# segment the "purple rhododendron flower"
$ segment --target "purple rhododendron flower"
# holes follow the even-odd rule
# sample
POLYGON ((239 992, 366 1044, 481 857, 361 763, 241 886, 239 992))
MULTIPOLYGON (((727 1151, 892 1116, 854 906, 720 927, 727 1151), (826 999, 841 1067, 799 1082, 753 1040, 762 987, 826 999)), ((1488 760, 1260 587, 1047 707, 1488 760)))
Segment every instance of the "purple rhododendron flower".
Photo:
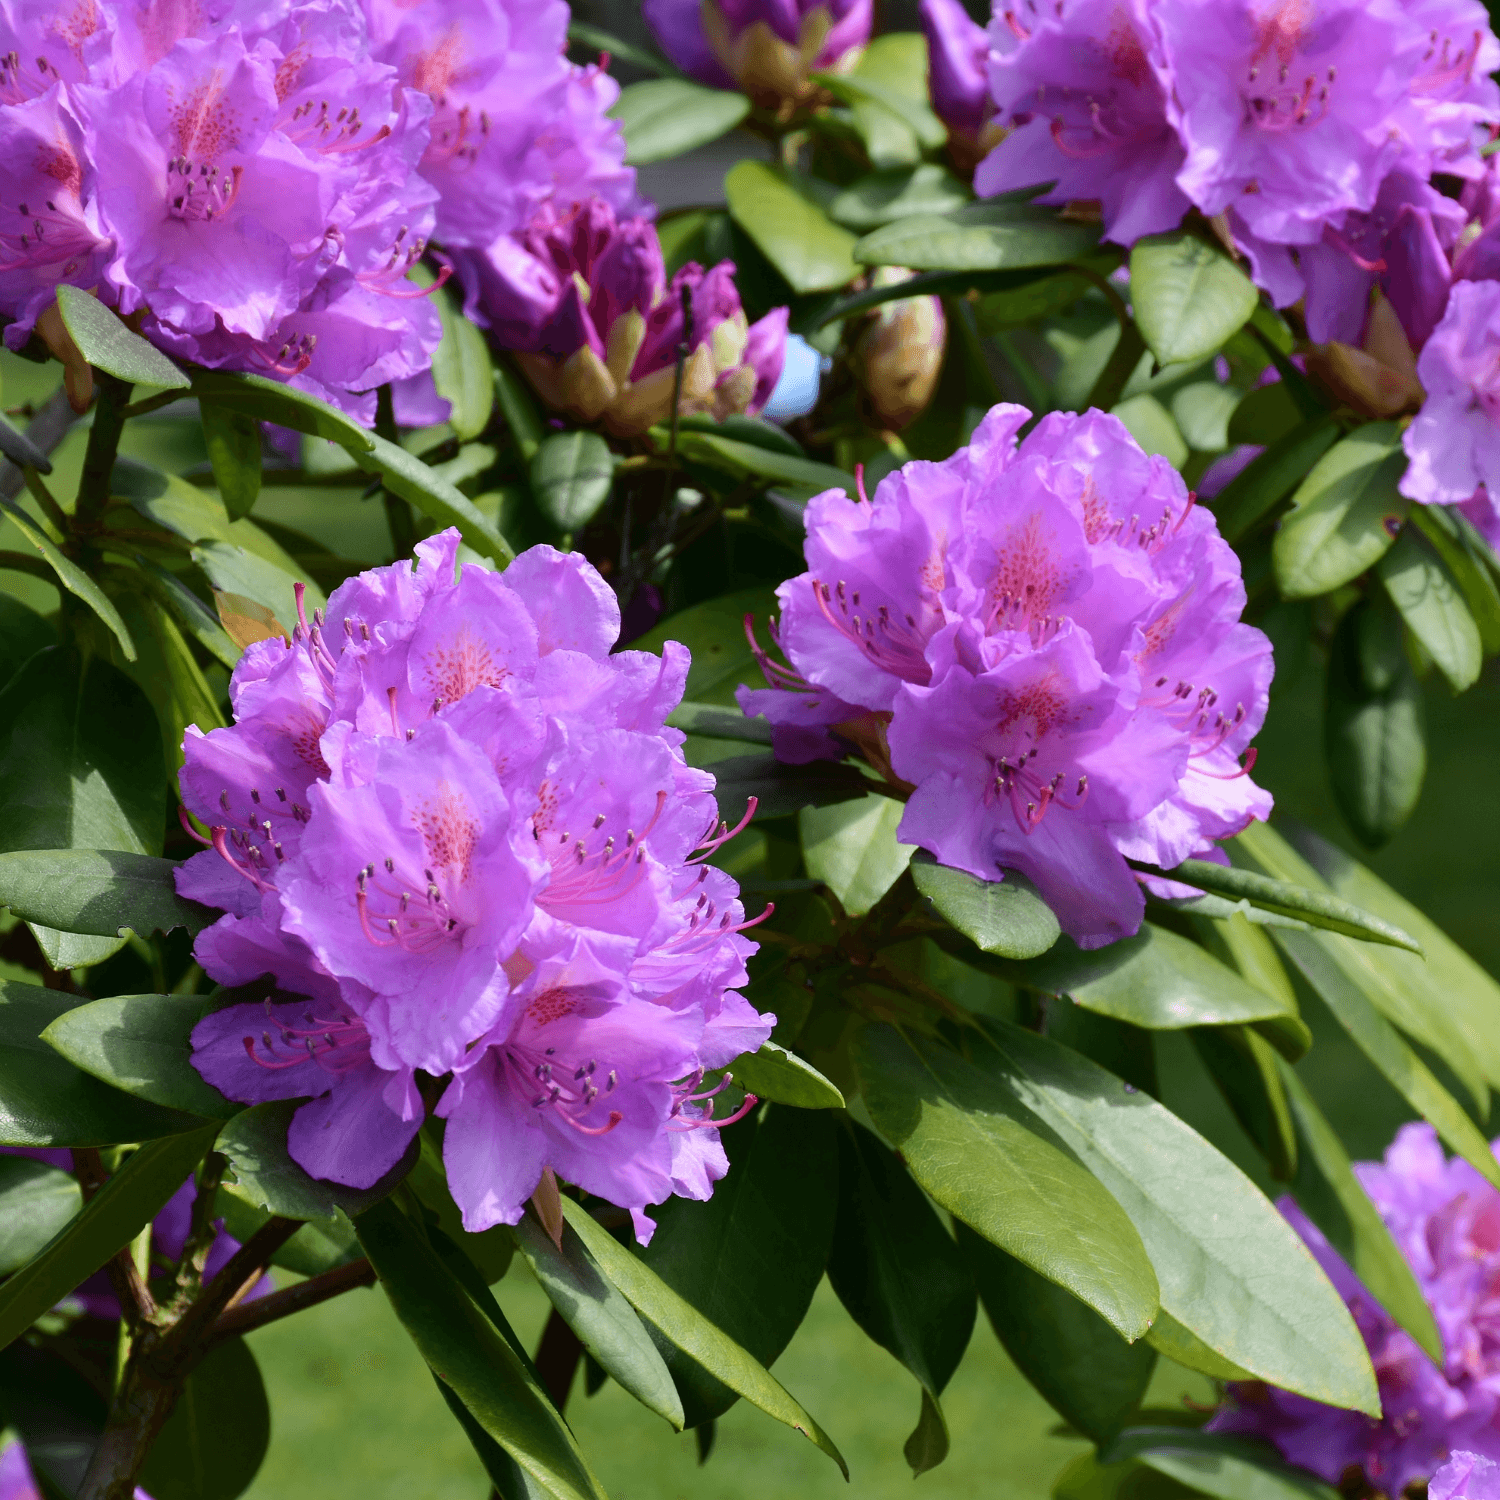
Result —
POLYGON ((368 1188, 397 1166, 434 1102, 419 1090, 417 1073, 448 1082, 437 1100, 451 1185, 470 1230, 517 1220, 546 1168, 631 1210, 643 1240, 652 1229, 645 1208, 675 1193, 705 1198, 726 1165, 702 1076, 763 1043, 773 1022, 737 995, 753 945, 734 881, 702 861, 731 833, 718 820, 711 775, 683 762, 680 732, 663 727, 684 688, 688 652, 612 652, 621 622, 614 593, 581 557, 533 547, 501 575, 470 566, 455 578, 456 531, 418 545, 416 566, 400 563, 349 579, 287 644, 278 638, 249 647, 232 677, 233 727, 187 736, 182 783, 185 806, 211 830, 211 847, 179 869, 178 890, 225 912, 194 947, 205 971, 227 986, 272 980, 264 1002, 233 1004, 206 1017, 193 1031, 194 1065, 224 1094, 247 1102, 297 1098, 287 1147, 313 1176, 368 1188))
POLYGON ((928 43, 929 87, 933 108, 949 130, 950 138, 971 153, 995 144, 985 136, 995 110, 988 79, 989 42, 986 30, 972 19, 959 0, 919 0, 919 18, 928 43))
POLYGON ((778 640, 791 668, 763 661, 772 689, 739 691, 745 712, 768 714, 783 759, 839 758, 854 744, 912 790, 898 836, 983 879, 1015 868, 1034 880, 1071 936, 1091 948, 1138 930, 1144 901, 1127 857, 1170 869, 1269 813, 1271 802, 1238 764, 1264 717, 1272 668, 1270 644, 1261 632, 1239 622, 1246 601, 1237 558, 1166 460, 1145 455, 1116 418, 1099 413, 1049 415, 1018 447, 1015 435, 1031 414, 1019 406, 993 408, 967 447, 942 463, 913 463, 883 480, 872 503, 829 491, 807 506, 807 573, 781 586, 778 640))
POLYGON ((804 98, 813 90, 809 75, 816 71, 842 71, 852 67, 871 34, 872 0, 644 0, 643 15, 668 56, 680 69, 717 88, 739 88, 772 109, 804 98))
POLYGON ((1076 199, 1098 199, 1102 206, 1106 237, 1127 245, 1141 236, 1174 228, 1189 205, 1178 179, 1185 152, 1168 118, 1168 80, 1159 42, 1143 0, 1070 0, 1066 6, 1029 2, 997 13, 991 29, 990 83, 1000 125, 1011 127, 1008 135, 976 169, 975 188, 984 195, 1046 183, 1056 184, 1039 202, 1060 204, 1076 199))
POLYGON ((1428 1489, 1428 1500, 1500 1500, 1500 1465, 1493 1460, 1474 1453, 1459 1451, 1434 1475, 1428 1489))
POLYGON ((1288 1460, 1337 1485, 1354 1468, 1378 1491, 1397 1500, 1412 1483, 1433 1479, 1429 1495, 1484 1500, 1500 1493, 1495 1460, 1500 1460, 1500 1323, 1492 1292, 1500 1269, 1500 1194, 1466 1161, 1446 1158, 1433 1127, 1424 1123, 1403 1125, 1381 1163, 1356 1163, 1356 1173, 1405 1257, 1436 1319, 1445 1354, 1440 1369, 1377 1303, 1333 1248, 1288 1198, 1278 1203, 1351 1309, 1373 1359, 1384 1413, 1381 1420, 1327 1406, 1273 1387, 1231 1385, 1231 1402, 1211 1420, 1210 1430, 1252 1433, 1272 1440, 1288 1460))
POLYGON ((1500 493, 1500 368, 1496 358, 1500 342, 1500 281, 1459 281, 1451 287, 1446 311, 1420 353, 1416 371, 1427 396, 1421 410, 1403 435, 1403 445, 1411 463, 1398 486, 1403 494, 1422 503, 1454 505, 1469 501, 1481 484, 1492 494, 1500 493))
POLYGON ((676 353, 684 338, 684 307, 691 320, 691 347, 683 370, 680 411, 725 415, 761 410, 780 376, 785 352, 787 309, 775 309, 750 327, 733 281, 733 264, 725 261, 707 271, 692 262, 667 280, 655 228, 645 217, 618 219, 609 204, 597 198, 564 209, 545 202, 522 236, 501 235, 484 251, 459 251, 455 260, 469 294, 465 310, 476 323, 492 328, 499 343, 517 351, 519 363, 545 402, 583 421, 601 420, 616 435, 634 435, 669 417, 676 380, 676 353))

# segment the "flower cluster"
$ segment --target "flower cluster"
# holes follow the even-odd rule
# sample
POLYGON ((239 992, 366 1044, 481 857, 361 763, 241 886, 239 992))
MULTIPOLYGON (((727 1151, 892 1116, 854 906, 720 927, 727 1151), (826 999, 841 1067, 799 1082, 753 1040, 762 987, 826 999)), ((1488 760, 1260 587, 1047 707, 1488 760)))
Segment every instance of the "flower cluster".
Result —
POLYGON ((749 326, 733 281, 734 265, 726 260, 709 270, 690 262, 668 281, 655 228, 643 215, 620 219, 607 201, 593 196, 572 206, 543 203, 522 235, 503 234, 484 248, 454 252, 458 272, 469 294, 466 311, 473 321, 492 330, 498 343, 517 352, 518 363, 548 405, 586 423, 601 420, 617 436, 633 436, 670 416, 680 348, 685 348, 679 409, 684 414, 709 411, 716 416, 761 412, 782 374, 789 310, 779 307, 749 326))
POLYGON ((665 717, 680 699, 689 659, 685 648, 611 654, 621 623, 613 592, 582 558, 536 546, 499 575, 469 565, 455 581, 456 531, 419 545, 416 559, 351 578, 293 636, 252 645, 231 680, 234 726, 187 737, 182 797, 213 843, 179 871, 179 891, 227 912, 198 938, 195 951, 207 973, 228 986, 271 976, 276 990, 261 1003, 236 1003, 207 1017, 193 1032, 194 1065, 229 1098, 307 1100, 291 1118, 289 1152, 316 1178, 369 1187, 398 1163, 431 1106, 444 1120, 449 1185, 471 1231, 517 1220, 545 1169, 631 1210, 643 1240, 652 1226, 642 1210, 674 1193, 705 1199, 726 1167, 702 1076, 761 1044, 773 1023, 735 993, 751 951, 735 882, 704 860, 723 839, 708 773, 687 768, 665 717))
POLYGON ((1363 1335, 1376 1370, 1384 1413, 1381 1420, 1326 1406, 1276 1388, 1231 1385, 1231 1402, 1210 1424, 1214 1430, 1254 1433, 1273 1441, 1287 1459, 1335 1484, 1356 1468, 1373 1487, 1396 1500, 1412 1482, 1432 1479, 1431 1500, 1483 1500, 1500 1493, 1495 1461, 1500 1459, 1500 1310, 1493 1293, 1500 1267, 1500 1195, 1468 1162, 1447 1159, 1431 1125, 1404 1125, 1381 1163, 1358 1163, 1355 1170, 1409 1264, 1434 1315, 1446 1357, 1439 1368, 1375 1301, 1334 1250, 1288 1198, 1279 1205, 1345 1299, 1363 1335))
POLYGON ((65 281, 92 291, 166 351, 186 360, 283 378, 371 420, 375 387, 425 371, 441 334, 439 319, 408 274, 436 234, 452 244, 487 243, 502 229, 522 226, 538 204, 560 193, 614 192, 623 202, 634 196, 618 130, 603 117, 614 87, 595 70, 574 69, 563 56, 568 9, 560 0, 487 0, 479 6, 452 0, 289 0, 254 10, 144 4, 141 0, 47 1, 6 8, 0 22, 0 307, 10 347, 23 345, 65 281))
POLYGON ((1099 200, 1108 237, 1123 244, 1175 227, 1189 206, 1221 222, 1252 263, 1257 279, 1283 307, 1306 295, 1312 337, 1351 314, 1363 321, 1357 297, 1380 258, 1371 248, 1405 203, 1440 212, 1433 173, 1479 176, 1478 126, 1500 120, 1500 91, 1489 76, 1500 63, 1500 49, 1480 0, 999 0, 991 30, 990 81, 999 121, 1010 132, 975 174, 981 193, 1055 183, 1041 201, 1099 200))
POLYGON ((809 75, 816 71, 843 71, 853 66, 871 36, 873 0, 644 0, 643 15, 670 58, 679 68, 711 86, 743 90, 762 106, 787 111, 816 92, 809 75))
POLYGON ((1128 858, 1169 869, 1269 813, 1270 801, 1238 764, 1264 717, 1273 662, 1267 637, 1239 621, 1246 600, 1238 559, 1165 459, 1145 455, 1117 418, 1098 412, 1050 414, 1018 445, 1029 411, 1001 405, 990 412, 968 446, 943 463, 913 462, 882 481, 873 502, 825 492, 807 506, 806 573, 781 585, 777 641, 791 666, 760 656, 770 689, 739 691, 743 708, 771 719, 778 755, 791 762, 842 756, 852 744, 911 792, 898 837, 984 879, 1017 869, 1036 883, 1068 933, 1091 948, 1138 930, 1144 900, 1128 858))

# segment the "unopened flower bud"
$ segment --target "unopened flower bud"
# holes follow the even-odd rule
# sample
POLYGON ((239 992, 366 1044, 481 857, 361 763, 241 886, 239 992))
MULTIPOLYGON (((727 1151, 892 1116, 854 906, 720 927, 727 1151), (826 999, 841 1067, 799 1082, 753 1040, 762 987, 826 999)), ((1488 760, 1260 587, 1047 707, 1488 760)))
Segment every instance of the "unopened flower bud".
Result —
MULTIPOLYGON (((930 401, 940 373, 946 339, 946 319, 938 296, 921 296, 884 303, 875 309, 869 323, 856 342, 853 357, 855 371, 878 427, 898 432, 916 418, 930 401)), ((909 279, 913 273, 903 267, 879 267, 872 279, 874 286, 892 286, 909 279)))
POLYGON ((948 129, 950 153, 959 167, 969 172, 1002 138, 1003 130, 994 119, 995 107, 988 81, 989 40, 985 29, 973 20, 959 0, 920 0, 919 15, 928 44, 929 86, 933 108, 948 129))

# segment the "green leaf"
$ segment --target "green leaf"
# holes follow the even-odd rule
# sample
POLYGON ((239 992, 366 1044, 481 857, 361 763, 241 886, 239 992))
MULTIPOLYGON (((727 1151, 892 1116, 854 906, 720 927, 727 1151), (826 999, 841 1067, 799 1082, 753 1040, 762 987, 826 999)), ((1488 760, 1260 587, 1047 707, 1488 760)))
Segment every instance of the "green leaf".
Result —
MULTIPOLYGON (((812 80, 842 102, 858 110, 863 106, 871 106, 895 118, 910 134, 922 150, 934 150, 944 145, 947 138, 947 129, 926 101, 909 96, 873 78, 860 76, 857 72, 841 74, 822 72, 810 75, 812 80)), ((880 160, 873 149, 870 156, 877 166, 897 165, 880 160)))
POLYGON ((896 833, 905 805, 873 792, 859 802, 843 803, 830 807, 804 809, 798 817, 805 865, 810 878, 823 882, 834 893, 848 916, 864 915, 881 899, 906 869, 912 857, 913 846, 898 843, 896 833))
POLYGON ((755 821, 797 813, 808 807, 819 807, 865 797, 871 781, 853 765, 823 761, 796 766, 779 761, 770 750, 750 755, 730 757, 714 762, 711 768, 716 780, 715 796, 721 812, 731 823, 739 820, 752 797, 756 798, 755 821))
POLYGON ((666 718, 667 725, 695 735, 767 745, 772 744, 772 727, 764 717, 749 718, 737 708, 683 701, 666 718))
POLYGON ((567 38, 570 43, 602 53, 607 53, 613 58, 629 63, 654 76, 681 76, 678 71, 668 60, 649 50, 635 45, 601 28, 574 20, 567 28, 567 38))
POLYGON ((523 458, 529 462, 548 429, 544 426, 533 396, 525 381, 501 359, 494 364, 495 395, 504 423, 514 438, 523 458))
POLYGON ((1339 623, 1330 647, 1325 706, 1325 751, 1335 800, 1353 832, 1371 849, 1385 844, 1414 813, 1426 774, 1423 692, 1405 650, 1401 622, 1387 600, 1367 596, 1349 609, 1339 623))
POLYGON ((125 1092, 148 1101, 208 1119, 226 1120, 240 1113, 244 1106, 228 1100, 203 1079, 191 1063, 190 1035, 199 1020, 219 1007, 220 1001, 211 996, 142 994, 114 996, 82 1005, 62 1015, 42 1032, 42 1039, 80 1069, 125 1092))
POLYGON ((1170 413, 1154 396, 1148 393, 1140 393, 1115 405, 1112 412, 1146 453, 1165 457, 1175 468, 1184 465, 1189 457, 1189 448, 1170 413))
POLYGON ((1197 1026, 1231 1025, 1288 1014, 1286 1002, 1253 986, 1194 943, 1166 929, 1146 923, 1136 935, 1095 950, 1082 950, 1063 936, 1045 956, 1015 967, 1023 983, 1070 999, 1084 1008, 1151 1030, 1169 1030, 1197 1026))
POLYGON ((41 615, 26 606, 9 594, 0 593, 0 688, 4 687, 14 673, 42 648, 58 644, 57 630, 41 615))
POLYGON ((959 1223, 957 1238, 995 1332, 1016 1366, 1065 1420, 1097 1443, 1111 1438, 1138 1408, 1155 1369, 1156 1351, 1143 1340, 1130 1344, 1084 1303, 959 1223))
POLYGON ((1385 422, 1364 425, 1332 447, 1318 460, 1294 495, 1292 511, 1282 522, 1271 547, 1276 580, 1285 599, 1301 599, 1331 592, 1373 566, 1390 547, 1411 505, 1396 489, 1407 463, 1401 444, 1399 423, 1385 422))
POLYGON ((1148 1343, 1159 1353, 1187 1369, 1195 1370, 1216 1380, 1253 1380, 1253 1373, 1236 1364, 1208 1345, 1163 1310, 1146 1337, 1148 1343))
POLYGON ((1052 1500, 1201 1500, 1201 1494, 1157 1473, 1138 1461, 1104 1466, 1092 1451, 1080 1455, 1070 1462, 1058 1477, 1051 1492, 1052 1500))
POLYGON ((1137 239, 1130 253, 1130 297, 1135 318, 1147 346, 1160 366, 1210 357, 1248 321, 1258 302, 1258 292, 1249 277, 1220 247, 1189 231, 1181 230, 1137 239))
POLYGON ((1002 880, 982 881, 964 871, 938 864, 928 852, 919 849, 912 857, 910 867, 919 893, 929 901, 940 915, 982 951, 1007 958, 1030 959, 1048 951, 1058 939, 1061 927, 1031 882, 1017 872, 1004 870, 1002 880))
POLYGON ((626 142, 626 164, 639 166, 679 156, 716 140, 741 123, 750 112, 751 102, 744 94, 705 87, 681 78, 660 78, 627 86, 607 114, 620 123, 626 142))
POLYGON ((366 471, 381 474, 386 489, 416 506, 418 510, 442 527, 457 526, 466 545, 504 567, 516 556, 502 535, 464 494, 422 461, 397 444, 375 435, 369 435, 369 447, 362 451, 349 449, 357 464, 366 471))
POLYGON ((856 493, 855 477, 836 467, 717 434, 690 429, 680 434, 679 447, 685 458, 701 460, 714 457, 728 460, 735 468, 750 474, 790 484, 804 485, 821 490, 842 490, 850 496, 856 493))
POLYGON ((602 437, 585 429, 574 429, 545 436, 530 462, 530 479, 539 508, 560 532, 576 533, 589 523, 608 499, 614 478, 615 457, 602 437))
POLYGON ((1229 446, 1227 426, 1236 402, 1236 394, 1232 388, 1219 384, 1216 378, 1193 380, 1173 393, 1169 401, 1172 418, 1191 449, 1202 452, 1216 452, 1229 446))
POLYGON ((120 935, 127 929, 143 936, 183 927, 194 935, 223 914, 177 895, 173 878, 177 863, 153 856, 119 851, 74 848, 22 850, 0 854, 0 905, 9 907, 19 918, 58 930, 109 937, 120 935))
MULTIPOLYGON (((268 611, 284 634, 288 635, 299 625, 294 586, 301 581, 292 574, 235 544, 211 541, 195 546, 191 552, 192 561, 203 571, 216 593, 231 595, 250 600, 268 611)), ((305 608, 316 608, 321 600, 306 599, 305 608)))
MULTIPOLYGON (((306 1222, 273 1256, 270 1264, 310 1277, 360 1258, 362 1253, 351 1222, 341 1213, 331 1220, 306 1222)), ((220 1188, 214 1203, 215 1216, 223 1218, 226 1231, 243 1244, 271 1218, 269 1213, 248 1203, 231 1184, 220 1188)))
POLYGON ((766 685, 747 638, 747 619, 758 629, 764 629, 766 618, 779 608, 775 593, 764 584, 723 595, 668 616, 649 632, 632 643, 631 649, 660 654, 668 641, 677 641, 688 647, 692 656, 684 696, 698 704, 738 708, 733 690, 742 683, 758 689, 766 685))
POLYGON ((847 1467, 836 1446, 816 1422, 756 1359, 656 1274, 642 1259, 625 1249, 570 1198, 562 1198, 563 1214, 605 1273, 644 1318, 668 1340, 738 1394, 775 1419, 800 1432, 836 1462, 847 1478, 847 1467))
POLYGON ((231 1338, 215 1346, 189 1374, 171 1414, 152 1444, 139 1476, 142 1489, 148 1486, 154 1500, 235 1500, 252 1484, 270 1443, 270 1409, 257 1361, 242 1338, 231 1338))
POLYGON ((853 245, 853 258, 865 265, 899 265, 915 270, 998 271, 1057 265, 1080 258, 1097 247, 1098 227, 1062 220, 1057 210, 1026 203, 989 202, 970 206, 945 215, 913 214, 877 229, 853 245))
POLYGON ((768 1040, 756 1052, 743 1054, 729 1065, 728 1071, 738 1085, 761 1099, 805 1109, 842 1109, 846 1105, 843 1095, 834 1084, 801 1057, 768 1040))
POLYGON ((558 1248, 536 1219, 528 1213, 514 1229, 516 1244, 551 1302, 588 1352, 618 1383, 648 1409, 663 1417, 678 1432, 684 1429, 683 1405, 671 1376, 648 1331, 621 1292, 606 1278, 573 1229, 564 1224, 562 1249, 558 1248))
POLYGON ((870 1117, 918 1183, 936 1202, 988 1239, 1085 1302, 1127 1338, 1138 1338, 1150 1326, 1158 1307, 1157 1281, 1138 1234, 1123 1210, 1001 1075, 983 1070, 945 1046, 925 1038, 907 1039, 888 1025, 868 1025, 857 1034, 850 1051, 870 1117))
POLYGON ((31 1147, 82 1147, 145 1140, 193 1129, 201 1122, 195 1117, 152 1105, 110 1087, 71 1064, 40 1039, 42 1031, 74 1005, 78 997, 69 993, 0 979, 0 1144, 31 1147))
POLYGON ((204 438, 216 485, 228 516, 233 519, 249 515, 259 495, 262 473, 261 427, 255 419, 208 401, 199 403, 204 438))
POLYGON ((352 1219, 385 1197, 413 1165, 419 1149, 415 1140, 395 1167, 369 1189, 356 1189, 313 1178, 288 1155, 287 1134, 291 1118, 302 1101, 290 1100, 261 1104, 240 1111, 221 1127, 217 1148, 228 1158, 238 1195, 251 1204, 288 1219, 330 1220, 340 1208, 352 1219))
POLYGON ((938 1398, 959 1364, 968 1345, 977 1311, 973 1283, 955 1241, 895 1156, 868 1130, 850 1120, 840 1132, 838 1213, 828 1269, 829 1281, 849 1314, 871 1339, 891 1353, 917 1380, 923 1393, 919 1422, 906 1447, 906 1457, 917 1475, 937 1465, 948 1453, 948 1435, 938 1398))
POLYGON ((134 643, 115 606, 90 576, 64 555, 27 513, 11 501, 0 498, 0 513, 7 517, 43 557, 65 589, 84 602, 115 636, 127 661, 135 661, 137 652, 134 643))
POLYGON ((198 369, 191 376, 192 395, 258 420, 272 422, 310 435, 331 440, 353 454, 373 448, 373 435, 331 404, 282 383, 261 376, 240 372, 198 369))
POLYGON ((82 1202, 78 1184, 70 1174, 40 1161, 6 1155, 0 1158, 0 1276, 8 1275, 30 1261, 78 1213, 82 1202))
POLYGON ((57 1302, 106 1263, 155 1217, 212 1145, 217 1124, 141 1144, 84 1207, 26 1264, 0 1286, 0 1347, 8 1345, 57 1302))
POLYGON ((1304 1470, 1288 1466, 1269 1442, 1229 1434, 1211 1433, 1181 1426, 1135 1427, 1122 1432, 1100 1456, 1114 1463, 1136 1458, 1163 1475, 1212 1500, 1337 1500, 1336 1492, 1304 1470))
POLYGON ((1168 872, 1161 872, 1171 879, 1303 921, 1313 926, 1376 943, 1402 948, 1419 955, 1423 952, 1421 944, 1401 927, 1322 890, 1309 889, 1289 881, 1278 881, 1243 868, 1227 867, 1205 860, 1189 859, 1168 872))
POLYGON ((988 1076, 1005 1081, 1020 1102, 1048 1124, 1119 1202, 1141 1235, 1160 1283, 1162 1310, 1217 1353, 1264 1380, 1323 1402, 1376 1414, 1381 1410, 1369 1357, 1348 1310, 1290 1227, 1247 1178, 1189 1126, 1142 1091, 1129 1092, 1117 1078, 1063 1046, 1004 1022, 981 1023, 996 1048, 988 1076))
POLYGON ((129 383, 176 389, 187 389, 191 382, 173 361, 125 324, 118 315, 89 293, 68 283, 60 283, 56 289, 58 310, 73 341, 90 364, 129 383))
POLYGON ((1411 1266, 1354 1173, 1345 1147, 1294 1070, 1283 1060, 1277 1060, 1299 1147, 1293 1191, 1297 1201, 1379 1303, 1417 1342, 1441 1368, 1444 1356, 1440 1331, 1411 1266))
POLYGON ((160 849, 165 819, 165 773, 154 713, 138 687, 108 661, 97 657, 83 663, 59 646, 33 655, 0 695, 0 850, 114 849, 146 855, 160 849))
POLYGON ((1229 444, 1250 444, 1269 445, 1283 439, 1303 421, 1303 415, 1284 382, 1278 381, 1272 384, 1254 388, 1239 401, 1230 419, 1226 436, 1229 444))
POLYGON ((1367 869, 1341 850, 1309 831, 1294 827, 1287 832, 1291 843, 1338 895, 1409 929, 1420 941, 1425 952, 1425 965, 1394 955, 1381 955, 1389 971, 1406 975, 1404 980, 1431 1004, 1437 996, 1446 1018, 1462 1031, 1466 1043, 1488 1084, 1500 1089, 1500 985, 1431 920, 1367 869))
POLYGON ((1484 660, 1479 629, 1451 575, 1413 527, 1407 526, 1376 567, 1384 589, 1414 635, 1443 674, 1455 693, 1464 691, 1477 680, 1484 660))
POLYGON ((817 204, 799 190, 788 177, 769 164, 743 159, 728 171, 723 184, 730 215, 796 293, 836 290, 854 279, 860 269, 852 255, 856 236, 835 224, 817 204))
POLYGON ((1424 506, 1414 507, 1410 520, 1434 548, 1461 591, 1478 628, 1484 652, 1490 654, 1500 653, 1500 574, 1486 556, 1493 557, 1486 545, 1474 532, 1471 524, 1442 506, 1424 506))
POLYGON ((878 170, 857 179, 834 198, 829 206, 829 213, 837 222, 856 230, 869 230, 910 215, 920 213, 940 215, 960 208, 972 200, 968 188, 944 167, 930 162, 914 166, 897 166, 878 170))
POLYGON ((1290 1109, 1277 1067, 1279 1061, 1270 1043, 1251 1027, 1195 1028, 1189 1036, 1211 1078, 1240 1124, 1265 1159, 1273 1178, 1286 1182, 1295 1175, 1298 1159, 1297 1139, 1290 1109))
MULTIPOLYGON (((833 1121, 824 1112, 774 1106, 752 1115, 721 1136, 731 1167, 707 1203, 673 1197, 652 1211, 658 1225, 649 1245, 636 1252, 644 1264, 718 1329, 767 1367, 779 1356, 801 1324, 825 1270, 834 1226, 837 1160, 833 1121)), ((694 1427, 725 1412, 741 1394, 676 1344, 663 1328, 663 1353, 683 1402, 686 1425, 694 1427)))
POLYGON ((518 1354, 401 1211, 387 1201, 372 1206, 355 1221, 359 1238, 396 1312, 431 1369, 452 1389, 485 1432, 505 1450, 542 1492, 559 1500, 604 1500, 604 1495, 571 1433, 518 1354))
POLYGON ((53 466, 47 454, 28 437, 4 418, 0 416, 0 453, 11 460, 18 468, 33 467, 42 475, 51 474, 53 466))
POLYGON ((1232 543, 1238 543, 1297 486, 1339 437, 1340 429, 1330 416, 1323 414, 1309 418, 1274 442, 1231 481, 1211 503, 1223 536, 1232 543))
POLYGON ((198 643, 232 671, 241 653, 225 632, 216 614, 185 584, 173 574, 148 559, 136 556, 133 560, 151 594, 173 612, 178 621, 198 643))
POLYGON ((437 394, 451 404, 448 423, 461 443, 479 437, 488 425, 495 402, 495 371, 484 336, 446 294, 437 291, 432 297, 442 322, 442 338, 433 356, 432 373, 437 394))

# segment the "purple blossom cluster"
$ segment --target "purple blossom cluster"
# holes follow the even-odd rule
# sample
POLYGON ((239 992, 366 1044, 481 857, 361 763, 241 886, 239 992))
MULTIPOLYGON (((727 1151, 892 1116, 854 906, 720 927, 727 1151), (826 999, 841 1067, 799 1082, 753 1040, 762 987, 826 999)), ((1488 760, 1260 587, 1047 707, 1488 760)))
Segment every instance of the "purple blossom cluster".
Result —
POLYGON ((1144 899, 1130 859, 1169 869, 1269 814, 1271 800, 1239 764, 1264 719, 1273 667, 1268 638, 1240 620, 1246 598, 1237 557, 1165 459, 1145 455, 1117 418, 1099 412, 1050 414, 1017 443, 1030 412, 1004 404, 991 410, 967 446, 942 463, 914 462, 881 481, 873 501, 828 491, 807 506, 806 572, 782 585, 775 638, 789 665, 759 655, 770 689, 739 691, 742 708, 771 719, 778 756, 792 762, 841 757, 855 747, 911 795, 897 835, 948 864, 993 881, 1016 869, 1034 881, 1068 933, 1085 947, 1098 947, 1139 929, 1144 899))
POLYGON ((436 312, 407 275, 435 237, 452 246, 490 243, 500 232, 522 228, 540 203, 601 193, 624 205, 635 196, 618 128, 603 115, 619 91, 599 70, 573 68, 562 55, 569 12, 561 0, 233 0, 167 6, 158 0, 20 0, 0 11, 0 310, 10 347, 23 345, 65 281, 92 291, 166 351, 187 361, 283 378, 371 420, 375 387, 426 371, 441 333, 436 312))
POLYGON ((234 1100, 304 1099, 289 1127, 289 1152, 314 1177, 365 1188, 395 1167, 430 1110, 443 1119, 448 1181, 470 1231, 517 1220, 545 1170, 630 1210, 642 1240, 652 1231, 644 1208, 675 1194, 706 1199, 726 1166, 703 1076, 762 1044, 773 1025, 735 992, 753 948, 735 882, 705 859, 730 833, 718 820, 711 775, 683 763, 680 733, 663 725, 683 691, 689 652, 673 642, 662 653, 614 652, 621 619, 614 594, 583 558, 536 546, 499 575, 470 565, 455 579, 456 531, 419 544, 416 558, 349 579, 294 635, 251 645, 232 676, 233 726, 186 738, 182 796, 213 844, 179 870, 178 890, 227 913, 198 937, 195 953, 209 975, 230 987, 272 977, 272 995, 214 1012, 193 1031, 194 1066, 234 1100))
POLYGON ((1431 1479, 1430 1500, 1491 1500, 1500 1495, 1500 1246, 1500 1194, 1467 1162, 1447 1159, 1430 1124, 1403 1125, 1381 1163, 1357 1163, 1355 1170, 1409 1264, 1433 1313, 1443 1343, 1444 1363, 1436 1365, 1374 1299, 1333 1248, 1288 1198, 1279 1204, 1350 1307, 1375 1366, 1384 1413, 1380 1421, 1267 1386, 1230 1386, 1230 1403, 1209 1423, 1212 1430, 1253 1433, 1272 1440, 1288 1460, 1335 1484, 1356 1468, 1375 1489, 1397 1500, 1411 1483, 1431 1479))

